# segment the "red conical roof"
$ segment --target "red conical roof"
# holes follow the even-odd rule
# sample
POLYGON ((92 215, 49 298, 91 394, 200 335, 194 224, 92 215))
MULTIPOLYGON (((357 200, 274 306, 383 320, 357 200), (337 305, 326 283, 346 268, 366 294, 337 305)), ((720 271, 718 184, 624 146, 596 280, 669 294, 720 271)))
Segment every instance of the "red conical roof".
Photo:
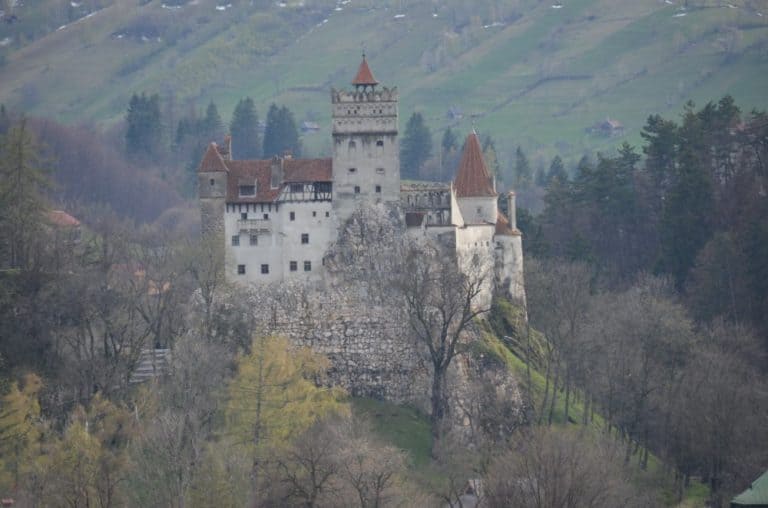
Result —
POLYGON ((364 54, 360 65, 356 75, 352 83, 354 85, 374 85, 378 84, 371 71, 368 65, 364 54))
POLYGON ((464 145, 462 156, 457 174, 454 182, 454 186, 458 197, 493 197, 497 196, 492 184, 492 180, 490 175, 484 162, 482 151, 478 137, 476 133, 472 132, 467 138, 464 145))
POLYGON ((202 160, 198 172, 205 172, 228 171, 225 163, 217 147, 216 143, 211 143, 208 148, 202 160))

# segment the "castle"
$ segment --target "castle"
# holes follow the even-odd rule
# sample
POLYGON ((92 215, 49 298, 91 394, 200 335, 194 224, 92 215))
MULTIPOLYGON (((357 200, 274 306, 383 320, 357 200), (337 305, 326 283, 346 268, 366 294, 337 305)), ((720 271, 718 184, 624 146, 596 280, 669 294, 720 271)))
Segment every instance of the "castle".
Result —
POLYGON ((203 234, 212 236, 225 245, 226 271, 231 280, 257 284, 294 280, 321 285, 326 275, 323 264, 324 255, 337 238, 339 230, 359 207, 379 203, 398 209, 409 236, 430 238, 443 248, 454 251, 458 260, 481 259, 493 279, 489 281, 488 300, 493 289, 506 293, 513 300, 524 303, 521 233, 516 229, 514 192, 507 193, 509 218, 499 211, 495 181, 486 168, 477 134, 473 132, 466 139, 460 164, 453 182, 400 184, 397 88, 380 87, 363 56, 351 90, 331 90, 333 158, 295 159, 288 155, 267 160, 235 160, 228 140, 221 146, 211 142, 199 166, 198 179, 203 234))

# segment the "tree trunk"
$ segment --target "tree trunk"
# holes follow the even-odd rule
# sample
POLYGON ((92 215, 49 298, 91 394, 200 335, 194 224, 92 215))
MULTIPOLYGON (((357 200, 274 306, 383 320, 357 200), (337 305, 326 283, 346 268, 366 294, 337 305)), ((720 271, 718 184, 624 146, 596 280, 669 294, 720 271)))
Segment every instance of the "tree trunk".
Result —
POLYGON ((541 407, 541 411, 539 417, 539 424, 543 423, 544 415, 546 411, 548 400, 550 380, 551 370, 551 359, 548 359, 547 364, 545 375, 545 386, 544 395, 541 407))
POLYGON ((552 392, 552 397, 550 402, 550 406, 548 420, 548 425, 551 425, 553 422, 554 413, 556 404, 557 396, 558 385, 560 380, 559 378, 560 370, 558 361, 555 365, 555 376, 553 381, 552 392))
POLYGON ((570 387, 570 366, 566 366, 565 389, 565 402, 564 406, 565 418, 565 423, 568 423, 569 419, 570 394, 570 387))
POLYGON ((444 418, 446 413, 447 405, 445 389, 446 389, 446 367, 442 366, 434 365, 434 369, 431 398, 431 433, 433 442, 432 445, 432 452, 433 458, 442 439, 444 423, 444 418))

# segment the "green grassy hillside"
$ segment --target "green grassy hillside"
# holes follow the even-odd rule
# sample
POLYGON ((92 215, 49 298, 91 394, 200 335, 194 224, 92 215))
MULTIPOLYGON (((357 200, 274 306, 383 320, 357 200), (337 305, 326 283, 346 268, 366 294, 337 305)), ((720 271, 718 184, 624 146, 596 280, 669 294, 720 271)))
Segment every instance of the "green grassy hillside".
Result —
POLYGON ((467 132, 474 123, 479 131, 494 135, 503 160, 511 160, 510 151, 518 144, 547 157, 557 152, 574 159, 590 149, 612 150, 623 138, 635 144, 648 113, 675 115, 689 98, 701 103, 730 93, 743 108, 768 108, 768 5, 750 0, 690 0, 688 10, 680 10, 681 0, 566 0, 560 3, 528 0, 477 3, 476 11, 467 11, 461 2, 391 1, 307 2, 301 7, 283 3, 256 8, 253 2, 195 0, 173 9, 159 1, 115 0, 94 13, 37 38, 8 45, 0 72, 0 102, 67 121, 120 119, 131 93, 138 91, 156 92, 174 100, 176 113, 214 98, 226 119, 239 98, 249 94, 255 99, 263 116, 270 102, 285 103, 297 113, 298 120, 315 119, 324 129, 304 138, 304 144, 317 154, 329 152, 329 87, 346 85, 354 74, 363 44, 376 77, 384 84, 400 87, 402 125, 413 110, 424 112, 439 142, 439 131, 449 124, 467 132), (623 122, 627 132, 620 138, 603 138, 585 133, 585 128, 607 117, 623 122), (445 113, 451 106, 462 110, 464 119, 450 121, 445 113))

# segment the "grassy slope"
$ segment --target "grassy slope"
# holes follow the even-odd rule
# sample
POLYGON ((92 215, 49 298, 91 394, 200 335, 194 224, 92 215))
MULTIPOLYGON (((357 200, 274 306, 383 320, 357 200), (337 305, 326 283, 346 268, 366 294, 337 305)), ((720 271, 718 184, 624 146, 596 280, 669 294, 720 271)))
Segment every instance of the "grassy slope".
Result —
MULTIPOLYGON (((745 109, 768 107, 768 14, 761 18, 746 9, 710 8, 689 11, 685 17, 674 17, 675 7, 654 1, 569 0, 562 9, 551 9, 549 3, 532 3, 521 18, 503 27, 476 28, 470 36, 451 33, 447 23, 450 13, 419 2, 408 4, 404 19, 394 19, 392 10, 364 8, 354 1, 339 11, 328 11, 310 22, 287 9, 244 15, 237 5, 223 14, 213 10, 213 3, 201 0, 195 8, 201 20, 194 35, 174 44, 109 37, 136 16, 162 12, 157 1, 138 8, 133 0, 117 0, 115 5, 45 37, 12 54, 0 72, 0 101, 17 105, 23 96, 34 113, 48 114, 70 121, 85 119, 110 120, 120 117, 132 91, 175 92, 180 105, 189 97, 201 103, 214 97, 226 119, 238 99, 247 94, 255 97, 262 115, 271 101, 287 103, 301 119, 312 113, 324 128, 303 141, 315 154, 330 151, 328 87, 345 85, 355 70, 361 43, 365 44, 374 72, 383 83, 400 85, 402 117, 416 109, 424 111, 435 132, 449 124, 444 113, 451 106, 460 107, 468 116, 456 126, 464 132, 472 126, 471 113, 479 131, 493 133, 504 159, 516 143, 548 157, 558 151, 573 159, 590 149, 612 150, 620 140, 589 137, 583 128, 610 115, 627 125, 626 139, 638 144, 640 128, 648 114, 658 112, 674 116, 689 97, 701 103, 731 92, 745 109), (433 72, 424 71, 422 55, 440 44, 454 54, 433 72), (727 56, 722 49, 725 25, 741 27, 733 53, 727 56), (568 76, 584 79, 552 79, 568 76)), ((180 10, 175 16, 189 16, 189 11, 180 10)))

